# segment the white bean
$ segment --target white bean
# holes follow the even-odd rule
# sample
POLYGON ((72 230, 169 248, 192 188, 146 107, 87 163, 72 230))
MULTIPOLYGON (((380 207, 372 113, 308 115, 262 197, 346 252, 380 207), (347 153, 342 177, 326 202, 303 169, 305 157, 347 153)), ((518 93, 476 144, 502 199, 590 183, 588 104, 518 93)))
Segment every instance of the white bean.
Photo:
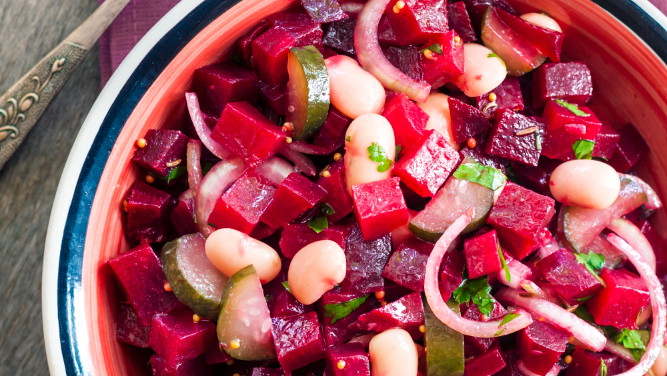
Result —
POLYGON ((345 254, 341 247, 335 242, 330 240, 320 240, 312 243, 299 250, 293 258, 290 264, 288 272, 288 284, 291 292, 298 301, 306 305, 312 304, 318 300, 325 293, 341 282, 345 278, 346 272, 346 261, 345 254))
POLYGON ((555 169, 551 175, 549 184, 551 193, 556 200, 566 205, 595 209, 603 209, 609 207, 618 197, 620 190, 620 179, 617 172, 606 163, 594 160, 582 160, 565 161, 555 169))
POLYGON ((547 29, 559 32, 563 32, 561 28, 557 21, 545 14, 541 13, 528 13, 520 15, 520 18, 534 25, 547 29))
POLYGON ((375 113, 379 114, 383 109, 385 101, 385 91, 381 83, 372 75, 366 71, 358 64, 356 60, 344 55, 336 55, 326 59, 325 62, 327 68, 330 84, 330 96, 332 105, 337 109, 350 118, 354 119, 364 114, 371 113, 375 113))
POLYGON ((426 101, 422 103, 416 103, 420 108, 429 115, 429 118, 426 125, 427 130, 435 130, 442 135, 455 150, 459 150, 459 145, 455 143, 451 124, 451 116, 449 107, 448 96, 441 93, 433 93, 428 96, 426 101))
POLYGON ((374 114, 365 114, 352 121, 346 132, 345 146, 346 152, 344 158, 347 188, 350 192, 353 185, 383 180, 391 177, 391 173, 395 156, 395 139, 393 129, 387 119, 380 115, 374 114), (392 163, 391 167, 385 170, 381 167, 379 162, 371 160, 369 148, 372 147, 383 152, 386 159, 392 163))
POLYGON ((372 376, 416 376, 418 373, 418 354, 414 343, 408 332, 402 329, 389 329, 377 335, 371 339, 369 347, 369 352, 372 371, 372 376))
POLYGON ((458 79, 457 85, 464 93, 467 97, 477 97, 482 95, 491 91, 501 84, 507 75, 507 69, 505 64, 502 59, 495 54, 492 50, 484 46, 473 43, 466 43, 464 46, 464 72, 458 79))
POLYGON ((241 232, 230 228, 224 228, 214 231, 207 239, 205 245, 205 251, 210 262, 226 276, 230 277, 239 270, 251 264, 255 267, 258 277, 263 284, 271 281, 277 276, 281 269, 281 260, 279 255, 272 247, 241 232))
POLYGON ((667 347, 662 346, 660 354, 654 363, 651 369, 653 372, 653 376, 667 376, 667 347))

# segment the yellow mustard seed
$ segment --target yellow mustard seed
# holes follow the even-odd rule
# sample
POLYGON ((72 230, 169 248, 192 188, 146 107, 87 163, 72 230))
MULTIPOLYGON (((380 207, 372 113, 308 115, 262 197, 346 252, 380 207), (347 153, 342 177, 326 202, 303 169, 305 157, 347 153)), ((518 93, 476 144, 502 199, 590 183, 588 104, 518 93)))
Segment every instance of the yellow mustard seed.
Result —
POLYGON ((145 180, 147 183, 151 184, 155 182, 155 178, 154 177, 150 175, 146 175, 145 180))
POLYGON ((339 360, 336 365, 339 370, 341 370, 345 368, 346 364, 347 363, 343 360, 339 360))
POLYGON ((172 289, 169 283, 165 283, 163 287, 164 290, 170 292, 172 291, 172 289))
POLYGON ((489 101, 494 102, 497 100, 497 95, 493 92, 489 94, 488 99, 489 101))
POLYGON ((136 142, 136 146, 140 148, 144 148, 147 144, 147 142, 145 138, 138 138, 136 142))
POLYGON ((229 342, 231 343, 229 344, 232 349, 238 349, 240 346, 240 340, 236 339, 233 340, 229 342))

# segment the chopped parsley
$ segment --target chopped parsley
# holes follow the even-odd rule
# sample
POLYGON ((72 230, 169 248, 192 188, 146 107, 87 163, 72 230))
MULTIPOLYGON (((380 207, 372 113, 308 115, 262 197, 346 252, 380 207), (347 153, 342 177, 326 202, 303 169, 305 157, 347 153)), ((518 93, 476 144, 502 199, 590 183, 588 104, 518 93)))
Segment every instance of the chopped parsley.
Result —
POLYGON ((501 327, 507 324, 513 320, 520 316, 520 314, 518 313, 508 313, 502 318, 504 319, 500 322, 499 327, 501 327))
POLYGON ((327 229, 329 224, 326 216, 318 216, 310 219, 307 224, 309 228, 310 228, 317 233, 321 232, 325 229, 327 229))
POLYGON ((284 288, 291 294, 292 293, 288 283, 288 281, 284 281, 281 283, 284 288))
POLYGON ((634 358, 639 361, 643 355, 644 351, 646 350, 646 346, 642 337, 641 332, 643 331, 635 330, 630 330, 624 327, 619 333, 614 336, 613 340, 617 343, 630 350, 634 358))
POLYGON ((494 53, 491 53, 486 56, 489 58, 499 58, 499 56, 498 55, 494 53))
POLYGON ((330 215, 335 214, 335 210, 330 205, 325 203, 325 204, 322 205, 321 212, 325 215, 330 215))
POLYGON ((600 359, 600 364, 599 375, 602 376, 607 376, 608 372, 607 366, 603 359, 600 359))
POLYGON ((174 167, 170 170, 166 176, 153 176, 158 179, 163 181, 169 184, 185 175, 186 171, 187 173, 187 168, 184 166, 180 165, 175 167, 174 167))
POLYGON ((338 321, 348 316, 355 310, 361 306, 368 298, 371 294, 367 294, 358 298, 356 298, 346 302, 326 304, 324 307, 324 316, 332 319, 330 324, 333 324, 338 321))
POLYGON ((423 53, 425 50, 429 50, 435 53, 441 54, 442 56, 443 52, 442 47, 439 43, 435 43, 419 51, 423 53))
POLYGON ((581 139, 574 142, 572 146, 573 153, 577 159, 592 159, 592 156, 595 145, 594 141, 583 139, 581 139))
POLYGON ((508 265, 500 247, 498 244, 497 249, 498 253, 501 264, 504 271, 507 282, 508 284, 511 280, 511 274, 508 265))
POLYGON ((351 142, 351 136, 347 136, 345 140, 347 141, 345 142, 351 142))
POLYGON ((454 173, 454 177, 458 178, 458 179, 470 181, 484 186, 493 190, 496 190, 504 184, 507 178, 501 171, 493 167, 484 165, 477 162, 469 162, 460 165, 454 173))
POLYGON ((605 260, 604 255, 600 254, 597 254, 593 252, 589 252, 588 254, 578 253, 574 254, 577 261, 585 266, 591 273, 596 274, 595 270, 599 270, 603 268, 605 260))
POLYGON ((388 171, 392 164, 392 161, 387 157, 386 153, 381 146, 374 142, 367 148, 369 155, 369 159, 374 162, 378 163, 377 172, 383 172, 388 171))
POLYGON ((570 103, 560 99, 556 99, 555 102, 561 106, 565 108, 577 116, 585 117, 589 117, 591 115, 579 109, 578 105, 570 103))
POLYGON ((491 287, 488 283, 487 276, 476 279, 471 279, 465 278, 460 286, 454 291, 452 296, 455 301, 460 304, 472 301, 483 315, 488 316, 493 311, 495 299, 490 295, 491 287))

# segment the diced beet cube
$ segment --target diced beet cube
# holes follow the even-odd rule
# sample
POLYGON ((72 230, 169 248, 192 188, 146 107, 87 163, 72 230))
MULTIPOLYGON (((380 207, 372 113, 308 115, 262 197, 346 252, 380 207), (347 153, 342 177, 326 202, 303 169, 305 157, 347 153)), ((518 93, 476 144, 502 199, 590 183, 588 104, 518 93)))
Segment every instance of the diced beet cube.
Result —
POLYGON ((620 138, 620 134, 610 126, 604 123, 603 122, 600 130, 595 140, 595 146, 593 152, 593 157, 598 158, 602 158, 609 161, 612 157, 618 145, 620 138))
POLYGON ((485 322, 498 319, 506 315, 508 312, 501 304, 494 300, 492 311, 487 315, 481 313, 476 305, 472 304, 468 307, 463 315, 467 319, 477 321, 485 322))
POLYGON ((303 7, 313 20, 319 23, 327 23, 340 20, 349 17, 343 10, 337 0, 301 0, 302 5, 303 7))
POLYGON ((499 245, 496 231, 492 230, 482 234, 465 240, 464 245, 464 250, 469 278, 473 279, 495 273, 501 269, 501 264, 499 254, 499 245))
POLYGON ((502 22, 506 24, 511 29, 523 38, 531 45, 536 48, 539 53, 549 58, 555 62, 559 62, 564 38, 564 33, 538 26, 523 19, 518 16, 513 15, 498 8, 497 14, 502 22))
POLYGON ((467 9, 472 21, 473 25, 481 25, 483 16, 487 9, 491 6, 498 9, 501 9, 509 13, 514 14, 518 13, 514 9, 512 5, 506 0, 464 0, 467 6, 467 9))
POLYGON ((369 357, 362 344, 358 343, 348 343, 348 344, 336 346, 327 349, 327 376, 371 376, 370 370, 369 357))
POLYGON ((569 62, 565 63, 548 63, 541 66, 535 71, 533 86, 535 93, 534 97, 536 107, 541 107, 549 99, 563 99, 571 103, 582 105, 586 104, 592 96, 593 88, 590 70, 584 62, 569 62))
POLYGON ((602 364, 604 360, 600 354, 584 349, 580 347, 576 347, 574 352, 572 354, 572 361, 568 366, 566 375, 571 376, 603 375, 606 372, 601 372, 602 364))
POLYGON ((435 34, 447 33, 448 29, 447 10, 445 2, 441 0, 427 0, 423 1, 409 0, 404 2, 404 7, 397 13, 392 11, 397 1, 390 2, 385 13, 386 16, 393 30, 401 30, 396 35, 401 45, 422 44, 435 34))
POLYGON ((249 376, 283 376, 286 374, 280 369, 276 368, 258 367, 254 367, 251 372, 249 376))
POLYGON ((438 88, 449 82, 455 82, 463 72, 464 68, 463 47, 463 43, 455 31, 452 30, 444 34, 433 37, 422 48, 428 48, 436 44, 439 45, 441 52, 431 50, 433 54, 427 59, 423 53, 420 56, 420 63, 424 81, 428 82, 433 88, 438 88))
POLYGON ((146 146, 142 148, 137 148, 132 158, 132 160, 147 171, 157 176, 166 177, 173 167, 167 166, 172 162, 185 159, 185 153, 188 142, 190 138, 180 131, 176 130, 164 130, 152 129, 147 131, 145 136, 146 146))
POLYGON ((594 297, 587 301, 586 306, 592 315, 598 325, 609 325, 619 328, 637 329, 636 320, 641 310, 649 304, 649 293, 641 278, 625 270, 621 270, 603 269, 599 276, 604 280, 606 287, 594 297))
POLYGON ((127 207, 127 233, 129 238, 133 241, 161 242, 166 240, 168 224, 165 220, 168 216, 173 204, 172 197, 167 193, 142 182, 138 181, 132 185, 126 197, 127 207))
POLYGON ((525 107, 519 79, 516 77, 508 76, 502 83, 491 92, 484 94, 480 97, 476 97, 477 108, 485 113, 490 115, 501 110, 523 111, 525 107), (489 106, 490 103, 489 96, 493 92, 496 96, 495 106, 489 106))
POLYGON ((275 289, 275 293, 271 293, 268 303, 272 317, 282 317, 305 313, 307 311, 305 306, 296 299, 287 289, 282 286, 280 286, 275 289))
POLYGON ((325 307, 330 304, 339 304, 348 302, 354 299, 360 298, 366 295, 358 293, 344 293, 334 290, 330 290, 324 294, 317 304, 318 311, 322 321, 325 343, 329 347, 345 343, 352 338, 356 331, 352 326, 356 321, 360 315, 364 314, 379 306, 378 300, 368 295, 364 302, 347 316, 339 319, 333 322, 333 317, 326 316, 325 307))
POLYGON ((520 357, 527 369, 540 375, 545 375, 554 365, 565 351, 570 335, 566 332, 547 322, 539 321, 534 321, 531 325, 519 332, 517 339, 520 357))
POLYGON ((167 281, 164 276, 159 258, 148 244, 144 243, 107 261, 127 297, 127 302, 132 306, 142 325, 149 326, 154 315, 161 313, 168 312, 180 304, 178 300, 173 293, 164 290, 164 285, 167 281))
POLYGON ((620 172, 626 172, 637 164, 650 150, 646 143, 634 126, 630 125, 627 125, 619 130, 620 138, 616 149, 609 163, 613 167, 620 172))
POLYGON ((434 245, 433 244, 411 236, 407 241, 400 245, 394 252, 389 259, 383 270, 382 276, 400 285, 417 292, 422 292, 424 289, 425 267, 426 263, 434 245))
POLYGON ((536 263, 536 266, 543 278, 547 280, 554 288, 561 297, 570 305, 578 304, 585 298, 592 296, 604 288, 599 280, 582 264, 578 262, 570 250, 560 249, 536 263))
POLYGON ((394 174, 402 179, 400 180, 416 193, 423 197, 433 197, 459 163, 460 159, 460 155, 439 132, 431 130, 403 156, 399 159, 394 168, 394 174))
MULTIPOLYGON (((498 232, 501 242, 511 243, 516 237, 529 241, 536 247, 544 231, 555 213, 555 203, 554 199, 539 194, 511 182, 508 182, 502 191, 491 211, 487 220, 498 232)), ((527 251, 519 252, 515 249, 509 248, 510 252, 518 259, 522 259, 530 253, 534 248, 527 251)))
POLYGON ((271 27, 273 25, 267 20, 261 20, 256 26, 243 36, 235 42, 235 47, 244 62, 246 66, 251 67, 252 65, 252 42, 258 37, 271 27))
POLYGON ((273 86, 264 83, 260 81, 257 85, 262 102, 267 105, 279 115, 284 117, 287 113, 287 87, 285 83, 280 84, 273 86))
POLYGON ((439 286, 440 292, 444 299, 444 300, 448 300, 453 292, 459 287, 463 280, 462 276, 465 263, 465 256, 462 251, 452 250, 445 254, 439 276, 439 286))
POLYGON ((403 93, 398 94, 392 94, 388 96, 382 115, 389 121, 395 134, 396 144, 402 146, 406 152, 410 150, 422 140, 425 133, 425 129, 429 116, 403 93))
POLYGON ((343 159, 331 164, 329 177, 320 177, 317 182, 319 185, 327 191, 327 196, 321 201, 329 205, 334 209, 334 213, 328 217, 331 222, 335 222, 341 219, 353 211, 353 201, 347 189, 345 177, 345 168, 343 163, 343 159))
POLYGON ((195 221, 194 200, 192 197, 187 199, 183 198, 179 199, 178 203, 171 212, 170 217, 171 222, 180 236, 193 233, 198 232, 198 227, 195 221))
POLYGON ((391 235, 388 234, 377 239, 370 241, 364 240, 359 226, 355 225, 347 239, 345 248, 347 269, 345 278, 342 283, 342 291, 348 292, 367 293, 383 290, 384 282, 382 275, 382 271, 391 253, 391 235))
POLYGON ((447 4, 447 14, 449 27, 456 32, 465 43, 473 42, 477 40, 477 37, 474 29, 472 25, 470 17, 466 9, 465 3, 461 1, 447 4))
POLYGON ((257 88, 258 76, 254 71, 237 65, 232 63, 222 63, 210 65, 196 69, 193 76, 193 88, 200 99, 202 107, 205 111, 209 112, 215 116, 219 115, 227 103, 243 101, 254 102, 257 97, 257 88))
POLYGON ((204 354, 204 358, 207 364, 220 364, 225 363, 231 360, 233 358, 222 349, 218 340, 217 336, 213 336, 208 348, 204 354))
POLYGON ((394 47, 390 46, 390 47, 383 48, 383 52, 387 59, 397 68, 408 76, 417 81, 421 81, 423 78, 423 72, 420 65, 420 61, 422 57, 422 54, 419 48, 415 46, 410 46, 394 47))
POLYGON ((498 339, 494 338, 486 338, 478 337, 464 336, 464 353, 466 358, 483 354, 487 352, 495 345, 499 343, 498 339))
POLYGON ((286 258, 292 258, 300 249, 313 242, 321 240, 331 240, 335 242, 345 249, 346 242, 346 238, 349 234, 349 230, 341 226, 332 226, 317 233, 305 224, 290 224, 285 226, 281 234, 281 238, 279 244, 281 252, 286 258))
POLYGON ((453 97, 449 97, 448 100, 451 119, 452 132, 454 137, 454 142, 458 144, 462 143, 472 137, 475 137, 485 132, 491 128, 491 124, 482 111, 459 100, 453 97))
POLYGON ((382 46, 383 45, 400 46, 401 44, 398 39, 386 16, 382 16, 379 23, 378 28, 378 39, 382 46))
POLYGON ((570 133, 579 138, 591 140, 595 140, 602 126, 600 121, 590 109, 584 106, 578 106, 578 109, 586 115, 578 115, 565 106, 569 103, 558 99, 553 101, 551 100, 547 101, 544 111, 543 116, 549 131, 553 131, 560 130, 567 133, 570 133))
POLYGON ((356 25, 356 19, 350 17, 329 23, 325 28, 323 38, 323 45, 339 53, 354 56, 356 52, 354 46, 354 29, 356 25))
MULTIPOLYGON (((483 165, 493 167, 505 173, 507 172, 506 170, 509 163, 508 161, 502 158, 497 157, 490 155, 485 151, 483 147, 477 146, 474 148, 470 148, 466 145, 459 150, 463 160, 462 163, 467 163, 472 161, 476 161, 483 165)), ((483 144, 485 140, 477 140, 478 145, 483 144)))
POLYGON ((233 102, 226 105, 212 133, 212 138, 218 142, 231 152, 242 158, 249 167, 254 167, 275 154, 279 146, 284 142, 285 136, 278 127, 265 118, 259 111, 247 102, 233 102))
POLYGON ((545 125, 535 120, 510 110, 504 110, 496 115, 493 129, 486 146, 486 151, 488 154, 504 158, 529 165, 535 166, 538 164, 540 153, 540 147, 538 139, 545 125))
POLYGON ((148 341, 150 326, 143 325, 132 307, 128 304, 120 303, 119 313, 116 322, 116 329, 115 334, 118 341, 142 348, 150 348, 148 341))
POLYGON ((279 363, 285 372, 289 373, 308 364, 324 358, 325 354, 324 344, 316 311, 303 314, 286 317, 276 317, 272 318, 274 343, 279 363))
POLYGON ((224 193, 220 197, 216 203, 208 219, 208 223, 217 228, 232 228, 248 234, 250 234, 260 221, 261 217, 268 207, 275 193, 276 189, 267 179, 252 172, 243 175, 224 193))
POLYGON ((326 119, 313 139, 313 144, 325 148, 327 151, 332 152, 340 148, 344 145, 344 135, 351 121, 351 119, 344 115, 335 108, 331 107, 326 119))
POLYGON ((495 374, 504 368, 506 364, 498 346, 494 348, 494 349, 481 356, 474 357, 471 359, 467 359, 465 363, 465 369, 464 376, 490 376, 495 374))
POLYGON ((371 331, 379 333, 391 328, 400 328, 406 330, 414 339, 419 338, 423 335, 419 330, 419 326, 424 324, 424 311, 421 294, 417 292, 406 295, 398 300, 381 307, 373 310, 358 317, 355 327, 365 331, 371 331))
POLYGON ((202 358, 189 359, 175 363, 171 363, 164 358, 158 355, 154 355, 150 357, 150 362, 152 369, 152 376, 205 376, 210 375, 212 371, 202 358))
POLYGON ((553 171, 561 162, 557 160, 553 160, 543 157, 541 157, 538 166, 531 166, 520 164, 513 165, 513 170, 518 180, 521 185, 543 195, 550 195, 549 179, 553 171))
POLYGON ((352 196, 354 204, 354 212, 362 231, 365 240, 373 240, 389 233, 394 229, 402 225, 408 221, 409 213, 401 190, 399 185, 400 179, 396 177, 378 181, 356 185, 352 186, 352 196))
POLYGON ((210 321, 205 319, 201 319, 197 322, 193 321, 193 312, 187 308, 175 310, 165 314, 157 314, 153 318, 149 335, 149 344, 156 354, 164 359, 166 363, 174 365, 182 361, 195 358, 207 351, 211 342, 216 335, 216 326, 210 321))
POLYGON ((289 175, 277 189, 271 202, 262 216, 261 220, 273 228, 277 228, 289 222, 300 214, 311 208, 321 200, 325 196, 327 192, 318 185, 299 173, 296 172, 289 175))

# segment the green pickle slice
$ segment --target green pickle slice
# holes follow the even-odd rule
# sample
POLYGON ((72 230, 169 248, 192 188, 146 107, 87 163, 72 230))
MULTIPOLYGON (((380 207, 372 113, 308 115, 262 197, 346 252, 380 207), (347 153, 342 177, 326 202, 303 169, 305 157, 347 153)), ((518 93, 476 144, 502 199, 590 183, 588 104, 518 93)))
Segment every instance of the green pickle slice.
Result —
MULTIPOLYGON (((464 350, 464 335, 450 328, 439 320, 434 314, 429 306, 427 301, 424 298, 425 336, 427 371, 427 376, 463 376, 465 365, 464 350)), ((449 308, 460 314, 459 305, 455 303, 448 302, 449 308)))

